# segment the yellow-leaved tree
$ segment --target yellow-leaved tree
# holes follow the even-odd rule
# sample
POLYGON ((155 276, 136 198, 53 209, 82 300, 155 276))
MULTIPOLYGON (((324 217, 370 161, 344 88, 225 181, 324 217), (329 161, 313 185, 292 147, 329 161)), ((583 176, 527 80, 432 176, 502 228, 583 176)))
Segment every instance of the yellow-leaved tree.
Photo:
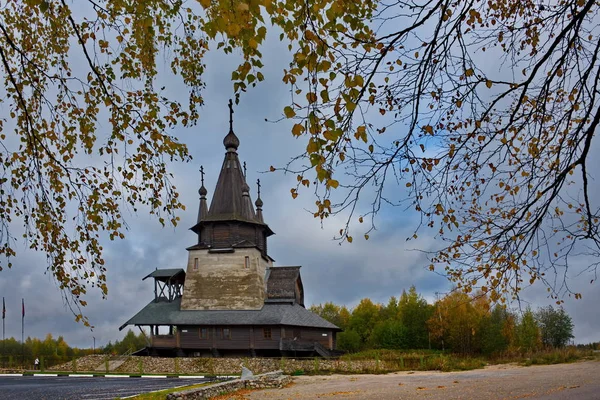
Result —
POLYGON ((592 256, 598 256, 598 206, 590 194, 588 161, 600 115, 598 100, 600 29, 595 22, 598 6, 593 0, 546 2, 515 0, 497 2, 447 1, 389 3, 378 0, 142 0, 6 0, 0 9, 0 66, 4 83, 0 143, 0 254, 9 259, 15 255, 13 223, 23 224, 28 245, 47 254, 48 266, 80 320, 86 287, 96 285, 107 294, 100 236, 124 237, 123 207, 147 206, 164 223, 177 223, 175 212, 183 207, 169 179, 168 160, 188 160, 187 147, 168 132, 176 125, 188 126, 197 122, 203 84, 203 57, 209 49, 228 53, 241 49, 241 62, 231 75, 237 96, 264 79, 261 48, 269 30, 289 44, 289 67, 283 71, 282 80, 292 88, 293 98, 282 114, 294 122, 291 134, 306 141, 306 152, 281 169, 297 172, 292 197, 309 185, 317 197, 316 217, 323 218, 343 211, 351 214, 339 237, 352 243, 351 227, 369 221, 362 233, 367 240, 382 205, 409 205, 422 215, 422 226, 433 228, 444 244, 432 257, 431 269, 443 270, 466 293, 477 287, 496 301, 506 292, 516 296, 523 285, 542 279, 555 296, 571 290, 546 276, 547 269, 565 266, 579 241, 592 256), (157 86, 157 56, 168 58, 170 68, 189 88, 189 101, 182 105, 157 86), (389 184, 400 184, 403 195, 386 191, 389 184))

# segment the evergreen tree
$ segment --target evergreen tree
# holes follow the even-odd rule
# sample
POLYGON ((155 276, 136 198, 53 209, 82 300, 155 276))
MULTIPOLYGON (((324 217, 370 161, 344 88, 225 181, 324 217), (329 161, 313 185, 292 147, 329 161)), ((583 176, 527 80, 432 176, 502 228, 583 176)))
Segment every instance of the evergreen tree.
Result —
POLYGON ((429 305, 425 299, 417 293, 415 286, 411 286, 408 293, 404 290, 398 302, 398 312, 402 324, 406 330, 407 338, 406 347, 414 349, 423 348, 427 348, 429 344, 429 333, 427 327, 427 322, 433 314, 433 307, 429 305))

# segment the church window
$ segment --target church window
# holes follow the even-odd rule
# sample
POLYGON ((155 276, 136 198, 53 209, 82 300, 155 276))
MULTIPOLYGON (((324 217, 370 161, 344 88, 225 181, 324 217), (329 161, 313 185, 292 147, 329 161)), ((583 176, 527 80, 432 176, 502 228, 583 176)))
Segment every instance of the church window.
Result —
POLYGON ((194 261, 194 270, 198 270, 198 266, 199 262, 198 258, 195 258, 194 261))
POLYGON ((221 331, 221 339, 231 339, 231 330, 228 328, 222 328, 221 331))
POLYGON ((201 328, 200 331, 200 339, 208 339, 208 328, 201 328))
POLYGON ((271 328, 265 328, 264 327, 263 332, 264 339, 272 339, 272 333, 271 328))
POLYGON ((245 256, 245 261, 244 266, 245 268, 249 268, 250 264, 249 266, 250 262, 250 258, 249 256, 245 256))

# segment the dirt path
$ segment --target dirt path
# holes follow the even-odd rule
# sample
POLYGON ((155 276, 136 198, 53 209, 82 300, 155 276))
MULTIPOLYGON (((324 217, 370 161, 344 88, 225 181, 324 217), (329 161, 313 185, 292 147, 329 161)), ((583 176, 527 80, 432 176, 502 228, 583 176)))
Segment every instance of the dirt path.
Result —
POLYGON ((435 372, 401 372, 384 375, 342 375, 297 377, 293 385, 287 388, 258 391, 230 397, 233 399, 269 400, 282 399, 374 399, 378 400, 391 399, 520 399, 600 399, 600 361, 587 361, 569 364, 523 367, 512 365, 491 366, 481 370, 445 373, 435 372))

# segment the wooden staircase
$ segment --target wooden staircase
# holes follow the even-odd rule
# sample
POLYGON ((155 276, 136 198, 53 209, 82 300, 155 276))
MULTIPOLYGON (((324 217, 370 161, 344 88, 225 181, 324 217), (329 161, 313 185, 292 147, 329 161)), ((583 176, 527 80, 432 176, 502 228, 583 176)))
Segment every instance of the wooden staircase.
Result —
POLYGON ((133 352, 134 351, 130 350, 125 353, 121 355, 111 356, 113 357, 108 358, 108 361, 105 360, 104 362, 96 367, 94 371, 99 372, 103 372, 107 373, 109 372, 113 372, 123 364, 130 357, 133 352))

